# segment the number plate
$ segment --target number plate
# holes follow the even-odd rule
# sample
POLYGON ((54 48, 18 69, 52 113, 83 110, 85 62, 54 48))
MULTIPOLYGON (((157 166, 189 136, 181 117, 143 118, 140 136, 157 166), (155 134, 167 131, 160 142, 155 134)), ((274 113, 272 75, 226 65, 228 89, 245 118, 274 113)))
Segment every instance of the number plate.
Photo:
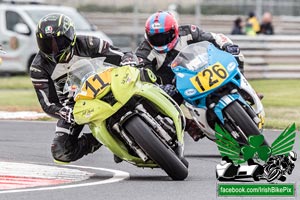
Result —
POLYGON ((81 99, 92 99, 94 98, 102 92, 111 82, 111 69, 106 70, 106 71, 96 74, 93 75, 88 78, 83 85, 79 94, 75 97, 75 101, 81 99))
POLYGON ((226 69, 221 63, 218 62, 211 66, 210 66, 202 71, 201 71, 195 76, 190 79, 190 80, 194 86, 198 91, 198 92, 202 93, 215 88, 222 84, 227 77, 228 77, 228 73, 226 69))

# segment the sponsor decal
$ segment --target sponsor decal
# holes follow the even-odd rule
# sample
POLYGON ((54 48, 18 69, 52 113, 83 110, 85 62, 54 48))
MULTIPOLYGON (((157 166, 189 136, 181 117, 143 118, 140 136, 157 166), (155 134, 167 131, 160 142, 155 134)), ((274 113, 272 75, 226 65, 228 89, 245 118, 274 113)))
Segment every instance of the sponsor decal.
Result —
POLYGON ((191 96, 195 94, 196 92, 196 90, 194 89, 187 89, 189 90, 185 90, 184 94, 187 96, 191 96))
POLYGON ((92 109, 87 109, 82 111, 82 116, 88 118, 89 118, 93 115, 94 111, 94 108, 90 108, 92 109))
POLYGON ((32 66, 30 67, 30 71, 35 72, 41 72, 41 70, 36 68, 32 66))
POLYGON ((46 26, 45 29, 45 33, 48 34, 52 34, 53 32, 53 27, 51 26, 46 26))
POLYGON ((154 29, 158 29, 162 28, 161 24, 158 22, 156 22, 152 24, 152 28, 154 29))
POLYGON ((197 29, 198 28, 194 25, 191 25, 191 32, 195 32, 197 29))
POLYGON ((230 62, 227 66, 228 71, 233 71, 231 70, 235 69, 236 65, 234 62, 230 62))
POLYGON ((183 78, 185 76, 184 73, 177 73, 177 76, 181 78, 183 78))
POLYGON ((220 37, 222 45, 223 44, 224 44, 229 41, 227 37, 223 34, 218 34, 219 38, 220 37))

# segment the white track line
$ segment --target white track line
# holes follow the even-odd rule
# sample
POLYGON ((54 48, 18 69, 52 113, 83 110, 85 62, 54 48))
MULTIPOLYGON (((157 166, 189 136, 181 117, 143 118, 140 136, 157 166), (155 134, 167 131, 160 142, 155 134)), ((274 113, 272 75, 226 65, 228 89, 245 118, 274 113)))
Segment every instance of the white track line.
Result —
POLYGON ((35 120, 43 118, 50 118, 47 114, 43 113, 36 112, 30 111, 22 111, 14 112, 0 111, 0 119, 20 119, 35 120))
POLYGON ((105 184, 116 182, 118 182, 129 178, 130 174, 127 172, 122 171, 118 170, 109 169, 105 168, 99 168, 86 166, 68 165, 67 166, 76 168, 89 169, 97 170, 101 171, 105 171, 110 172, 114 174, 113 177, 105 180, 87 183, 75 184, 71 184, 58 186, 54 186, 38 188, 18 189, 12 190, 0 191, 0 194, 12 193, 25 192, 41 191, 48 190, 46 191, 61 189, 65 189, 90 186, 105 184))

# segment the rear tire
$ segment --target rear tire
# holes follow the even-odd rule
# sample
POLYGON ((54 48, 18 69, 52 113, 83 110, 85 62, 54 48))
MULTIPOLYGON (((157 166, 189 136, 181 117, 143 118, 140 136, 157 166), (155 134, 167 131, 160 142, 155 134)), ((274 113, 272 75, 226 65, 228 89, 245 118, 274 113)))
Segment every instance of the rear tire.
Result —
POLYGON ((188 175, 188 170, 184 163, 180 160, 172 149, 163 144, 157 136, 152 132, 152 128, 147 125, 141 118, 137 116, 133 116, 127 123, 125 127, 129 134, 133 137, 135 141, 152 160, 156 163, 174 180, 184 180, 188 175))

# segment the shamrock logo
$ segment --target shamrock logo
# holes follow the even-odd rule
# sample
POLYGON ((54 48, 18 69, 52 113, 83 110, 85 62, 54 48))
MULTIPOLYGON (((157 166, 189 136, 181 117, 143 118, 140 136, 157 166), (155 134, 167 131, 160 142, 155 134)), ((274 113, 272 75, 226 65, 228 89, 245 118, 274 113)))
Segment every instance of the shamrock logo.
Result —
POLYGON ((263 161, 267 161, 270 156, 280 155, 284 155, 288 156, 290 151, 292 151, 295 142, 296 132, 296 127, 295 123, 285 129, 270 146, 263 145, 264 140, 264 136, 262 135, 249 136, 248 141, 249 144, 241 146, 241 144, 236 141, 229 132, 222 128, 218 124, 215 128, 216 132, 216 143, 222 157, 226 156, 232 160, 235 164, 245 163, 244 162, 254 157, 262 160, 263 161), (243 156, 243 158, 240 157, 243 156))
POLYGON ((257 153, 258 158, 259 158, 264 161, 266 161, 269 157, 271 153, 271 149, 270 147, 266 145, 262 145, 264 141, 264 136, 262 135, 256 135, 254 136, 250 136, 248 140, 249 140, 249 146, 243 146, 241 150, 243 154, 245 160, 247 160, 253 158, 257 153))

